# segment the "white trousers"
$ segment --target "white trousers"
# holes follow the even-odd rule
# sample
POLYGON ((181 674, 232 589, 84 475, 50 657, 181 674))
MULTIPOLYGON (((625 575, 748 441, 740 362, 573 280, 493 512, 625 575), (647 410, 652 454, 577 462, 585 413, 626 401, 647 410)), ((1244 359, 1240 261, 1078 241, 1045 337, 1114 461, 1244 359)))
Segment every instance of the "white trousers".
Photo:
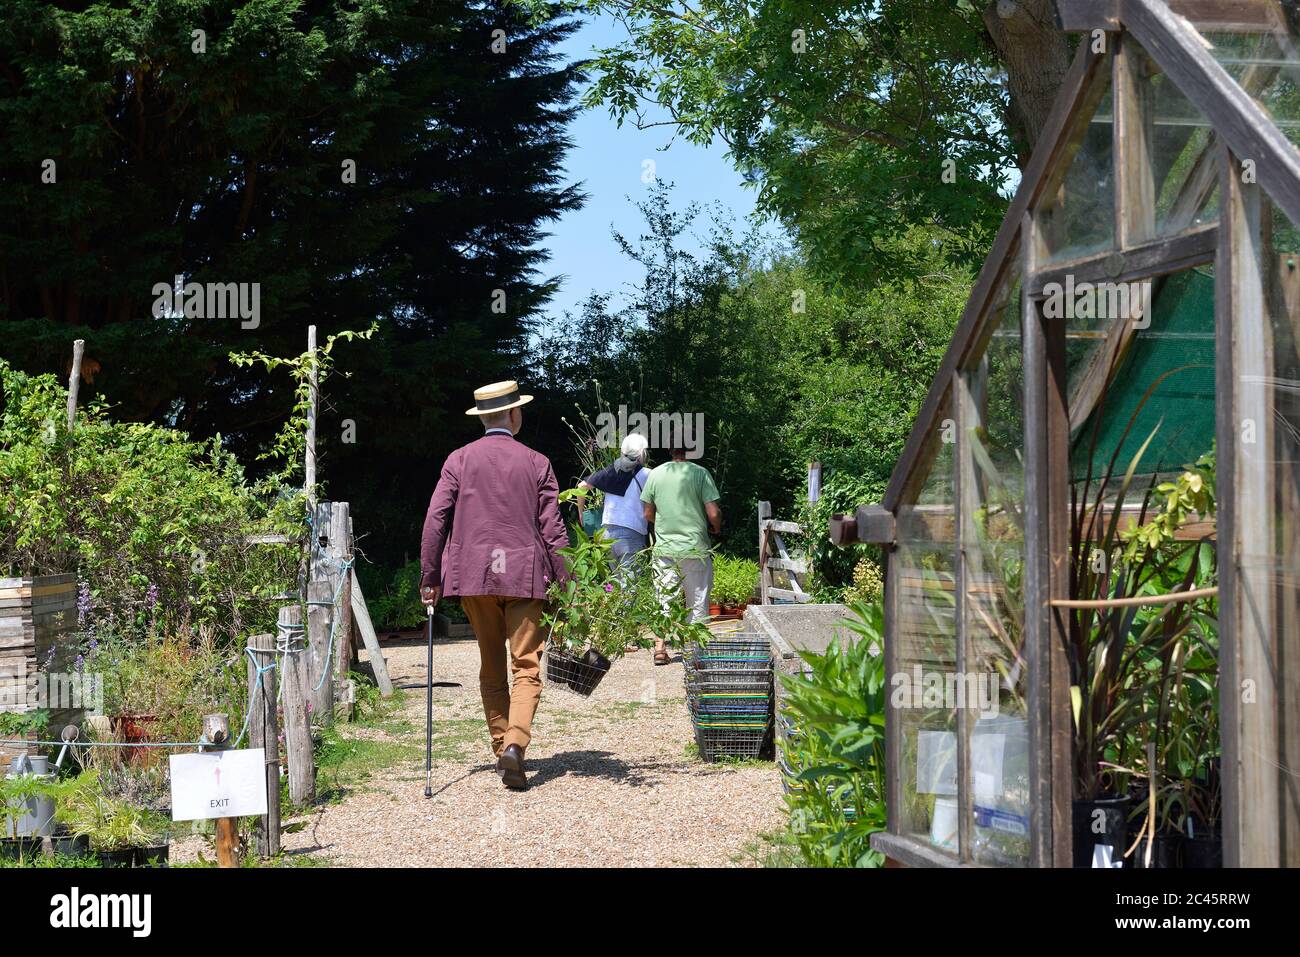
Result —
POLYGON ((656 582, 662 604, 666 607, 673 597, 683 597, 692 622, 708 622, 710 618, 709 609, 709 598, 713 575, 712 556, 701 558, 679 558, 655 557, 656 582))

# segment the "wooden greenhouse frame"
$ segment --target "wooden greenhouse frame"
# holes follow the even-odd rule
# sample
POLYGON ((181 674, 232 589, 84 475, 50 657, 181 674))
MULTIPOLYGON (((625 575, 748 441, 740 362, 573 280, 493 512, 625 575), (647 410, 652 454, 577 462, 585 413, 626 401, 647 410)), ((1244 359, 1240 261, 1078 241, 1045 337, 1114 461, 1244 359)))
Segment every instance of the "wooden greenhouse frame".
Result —
MULTIPOLYGON (((938 455, 952 455, 951 515, 956 673, 965 672, 973 626, 968 595, 979 574, 969 535, 977 503, 970 497, 973 370, 1019 297, 1018 345, 1023 379, 1023 658, 1027 672, 1024 718, 1028 740, 1028 850, 1024 864, 1071 867, 1074 735, 1063 603, 1070 600, 1070 435, 1107 389, 1106 364, 1127 349, 1133 323, 1115 320, 1077 385, 1068 384, 1066 326, 1042 315, 1044 289, 1070 276, 1075 281, 1137 282, 1197 267, 1214 268, 1214 409, 1218 467, 1219 668, 1223 847, 1226 866, 1295 866, 1300 860, 1300 577, 1285 567, 1289 530, 1300 525, 1300 464, 1241 452, 1242 421, 1256 422, 1265 443, 1287 426, 1271 391, 1292 384, 1276 375, 1269 325, 1266 258, 1274 252, 1260 237, 1269 202, 1293 224, 1300 224, 1300 153, 1259 99, 1260 88, 1279 75, 1300 87, 1300 25, 1278 0, 1057 0, 1062 26, 1082 35, 1072 64, 880 503, 832 521, 833 540, 879 543, 886 556, 886 671, 900 673, 900 621, 912 614, 898 554, 905 522, 938 455), (1063 183, 1103 97, 1109 95, 1112 123, 1113 238, 1100 249, 1063 260, 1046 255, 1047 214, 1064 194, 1063 183), (1207 139, 1156 229, 1148 126, 1151 107, 1139 77, 1139 60, 1153 63, 1208 124, 1207 139), (1207 37, 1237 34, 1276 38, 1281 55, 1230 74, 1207 37), (1217 213, 1211 221, 1196 221, 1211 194, 1217 194, 1217 213), (1261 573, 1249 561, 1280 553, 1282 559, 1261 573), (1278 498, 1276 515, 1258 503, 1278 498), (951 425, 950 449, 939 436, 951 425)), ((895 863, 916 866, 972 865, 971 710, 958 708, 956 723, 957 832, 954 850, 945 850, 904 826, 904 719, 892 708, 887 716, 888 826, 872 843, 895 863)))

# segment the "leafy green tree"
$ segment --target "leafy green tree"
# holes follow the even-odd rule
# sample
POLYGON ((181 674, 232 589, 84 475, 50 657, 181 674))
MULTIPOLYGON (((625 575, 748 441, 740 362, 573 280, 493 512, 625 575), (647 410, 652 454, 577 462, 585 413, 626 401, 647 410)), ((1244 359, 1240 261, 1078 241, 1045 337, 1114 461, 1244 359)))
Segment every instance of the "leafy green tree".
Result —
MULTIPOLYGON (((626 40, 596 52, 587 104, 606 107, 621 122, 666 126, 696 142, 724 141, 737 168, 759 184, 759 209, 777 216, 797 235, 812 265, 824 276, 862 281, 913 274, 916 264, 894 240, 918 223, 933 226, 955 260, 978 260, 1005 207, 1000 192, 1041 131, 1070 54, 1050 0, 996 0, 981 8, 968 0, 697 0, 570 0, 569 7, 616 18, 626 30, 626 40)), ((527 9, 546 10, 543 0, 515 0, 527 9)))
MULTIPOLYGON (((925 230, 915 230, 896 241, 899 253, 924 265, 920 276, 853 292, 821 283, 794 251, 767 248, 753 236, 737 237, 714 224, 697 255, 683 247, 705 210, 693 205, 674 210, 670 187, 658 186, 640 206, 646 227, 636 241, 616 236, 626 254, 642 265, 644 277, 623 300, 609 292, 591 297, 582 310, 539 338, 537 381, 547 383, 547 406, 597 412, 591 381, 599 381, 601 402, 614 410, 623 402, 631 411, 702 412, 706 426, 704 463, 715 472, 723 498, 727 547, 741 553, 756 549, 753 519, 758 500, 770 500, 780 514, 794 515, 804 498, 807 464, 822 461, 826 477, 821 504, 805 516, 809 528, 824 528, 830 512, 880 498, 965 301, 971 272, 947 263, 925 230)), ((808 538, 820 571, 835 585, 848 584, 856 554, 832 549, 820 533, 808 538)), ((562 478, 571 478, 572 463, 560 461, 562 478)))

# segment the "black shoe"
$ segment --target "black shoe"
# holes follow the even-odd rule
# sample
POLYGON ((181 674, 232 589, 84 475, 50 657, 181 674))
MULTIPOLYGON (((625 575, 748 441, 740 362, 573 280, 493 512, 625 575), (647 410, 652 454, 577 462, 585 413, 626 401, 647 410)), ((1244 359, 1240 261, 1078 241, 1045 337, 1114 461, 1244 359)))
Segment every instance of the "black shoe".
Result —
POLYGON ((504 785, 511 790, 525 790, 527 786, 527 781, 524 770, 524 759, 522 750, 516 745, 508 745, 497 760, 496 770, 501 776, 504 785))

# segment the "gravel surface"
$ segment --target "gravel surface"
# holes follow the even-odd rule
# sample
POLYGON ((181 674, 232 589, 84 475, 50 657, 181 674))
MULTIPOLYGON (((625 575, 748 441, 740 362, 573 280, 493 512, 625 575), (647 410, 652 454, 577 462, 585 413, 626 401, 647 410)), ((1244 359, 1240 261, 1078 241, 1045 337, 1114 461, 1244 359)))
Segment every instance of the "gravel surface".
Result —
MULTIPOLYGON (((393 683, 406 691, 401 709, 371 727, 342 726, 344 736, 384 750, 376 760, 383 763, 391 751, 393 762, 362 781, 333 778, 326 768, 317 789, 339 788, 342 796, 297 819, 308 826, 282 838, 286 855, 304 854, 338 866, 741 866, 755 863, 748 849, 760 833, 782 827, 785 820, 778 773, 771 763, 750 762, 734 766, 704 764, 687 751, 693 742, 679 661, 655 668, 650 651, 632 652, 614 666, 590 699, 545 686, 527 757, 529 789, 521 793, 505 790, 495 772, 477 687, 478 651, 473 641, 439 642, 434 651, 434 680, 454 687, 435 686, 433 800, 423 798, 425 644, 408 640, 385 643, 384 649, 393 683)), ((172 848, 178 861, 194 855, 203 845, 193 838, 172 848)))

